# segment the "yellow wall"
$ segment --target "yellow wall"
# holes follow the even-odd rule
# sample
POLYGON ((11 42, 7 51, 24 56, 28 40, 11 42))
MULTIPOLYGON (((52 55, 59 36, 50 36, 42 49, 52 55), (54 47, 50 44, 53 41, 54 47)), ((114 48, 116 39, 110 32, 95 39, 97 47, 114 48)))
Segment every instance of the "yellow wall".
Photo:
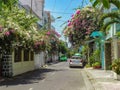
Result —
POLYGON ((31 71, 35 69, 34 66, 34 61, 23 61, 23 54, 24 56, 23 51, 22 49, 22 61, 20 62, 14 62, 14 50, 12 53, 12 64, 13 72, 13 76, 24 73, 28 71, 31 71))

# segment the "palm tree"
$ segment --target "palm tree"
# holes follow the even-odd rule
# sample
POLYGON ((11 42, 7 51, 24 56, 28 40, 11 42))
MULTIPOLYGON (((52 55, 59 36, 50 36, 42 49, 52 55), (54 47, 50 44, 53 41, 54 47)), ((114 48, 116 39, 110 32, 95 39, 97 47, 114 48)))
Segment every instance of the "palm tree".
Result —
POLYGON ((94 7, 102 5, 103 7, 109 9, 110 8, 110 4, 111 4, 115 5, 119 10, 120 8, 120 1, 118 0, 90 0, 92 3, 94 7))
POLYGON ((102 27, 101 30, 105 31, 109 25, 116 23, 119 23, 120 25, 120 0, 90 0, 93 4, 94 7, 99 6, 103 5, 102 6, 102 8, 109 9, 111 8, 111 5, 115 5, 113 6, 117 8, 117 10, 113 12, 105 13, 102 17, 101 15, 100 23, 102 27), (107 22, 105 23, 103 22, 107 19, 109 18, 111 19, 107 22))
POLYGON ((101 19, 100 23, 102 27, 101 30, 104 31, 108 29, 106 28, 110 26, 110 25, 115 23, 120 24, 120 12, 118 11, 114 12, 113 12, 105 14, 101 17, 101 19), (104 23, 104 19, 105 21, 106 19, 110 19, 108 22, 104 23))

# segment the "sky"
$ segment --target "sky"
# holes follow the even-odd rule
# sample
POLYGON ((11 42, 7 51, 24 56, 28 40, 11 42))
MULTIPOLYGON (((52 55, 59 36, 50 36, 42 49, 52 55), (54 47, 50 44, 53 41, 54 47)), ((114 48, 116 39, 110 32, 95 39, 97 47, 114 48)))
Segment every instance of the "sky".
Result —
POLYGON ((44 10, 52 12, 51 13, 51 15, 55 18, 55 22, 51 24, 55 27, 55 29, 60 35, 61 33, 61 39, 64 40, 63 33, 62 35, 63 28, 64 28, 66 24, 63 23, 67 22, 71 17, 73 13, 74 14, 75 13, 75 9, 79 7, 83 7, 89 4, 89 0, 45 0, 44 9, 44 10), (57 17, 62 17, 58 19, 57 18, 57 17))

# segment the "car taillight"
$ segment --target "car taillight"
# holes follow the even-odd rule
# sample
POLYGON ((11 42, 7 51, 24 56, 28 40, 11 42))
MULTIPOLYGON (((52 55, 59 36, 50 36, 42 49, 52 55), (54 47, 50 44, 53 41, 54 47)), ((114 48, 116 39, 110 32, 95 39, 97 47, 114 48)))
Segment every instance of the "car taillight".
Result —
POLYGON ((80 60, 80 62, 83 62, 83 60, 80 60))

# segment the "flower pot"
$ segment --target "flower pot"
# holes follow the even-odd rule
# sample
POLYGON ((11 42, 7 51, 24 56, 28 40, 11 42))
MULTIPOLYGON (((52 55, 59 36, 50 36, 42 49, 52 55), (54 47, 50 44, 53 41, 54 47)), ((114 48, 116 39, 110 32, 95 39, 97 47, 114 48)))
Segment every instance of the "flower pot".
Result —
POLYGON ((100 69, 102 67, 100 66, 93 66, 94 69, 100 69))

